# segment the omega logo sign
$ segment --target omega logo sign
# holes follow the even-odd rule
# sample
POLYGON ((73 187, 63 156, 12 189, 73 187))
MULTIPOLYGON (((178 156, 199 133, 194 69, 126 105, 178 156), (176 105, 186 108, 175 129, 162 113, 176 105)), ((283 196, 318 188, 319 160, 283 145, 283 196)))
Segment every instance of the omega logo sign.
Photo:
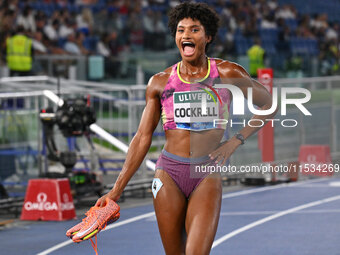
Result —
MULTIPOLYGON (((36 202, 27 201, 24 205, 25 210, 29 211, 34 210, 45 211, 49 211, 58 210, 58 206, 56 202, 51 202, 47 201, 47 194, 43 192, 39 193, 36 198, 36 202)), ((64 193, 62 196, 64 202, 63 204, 62 202, 60 207, 62 211, 66 210, 70 210, 74 209, 74 205, 72 201, 71 203, 67 193, 64 193)))
POLYGON ((32 210, 47 211, 58 210, 58 206, 57 206, 56 202, 48 202, 47 199, 47 194, 42 192, 40 193, 38 193, 37 197, 36 202, 33 202, 29 201, 24 204, 24 208, 29 211, 32 210))

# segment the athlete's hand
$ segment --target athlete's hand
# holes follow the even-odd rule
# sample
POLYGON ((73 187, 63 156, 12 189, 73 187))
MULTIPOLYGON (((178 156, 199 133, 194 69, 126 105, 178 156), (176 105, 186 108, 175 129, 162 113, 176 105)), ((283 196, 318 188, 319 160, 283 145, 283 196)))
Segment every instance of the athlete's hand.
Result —
POLYGON ((106 200, 106 198, 108 198, 116 202, 120 197, 120 195, 118 195, 112 190, 109 191, 109 192, 101 197, 96 201, 95 206, 97 206, 101 207, 105 206, 106 200))
POLYGON ((210 159, 215 160, 216 165, 217 164, 221 162, 221 161, 223 162, 219 165, 225 165, 225 164, 229 157, 230 157, 240 144, 240 141, 236 139, 235 140, 234 137, 229 140, 223 143, 215 150, 209 154, 210 158, 210 159))

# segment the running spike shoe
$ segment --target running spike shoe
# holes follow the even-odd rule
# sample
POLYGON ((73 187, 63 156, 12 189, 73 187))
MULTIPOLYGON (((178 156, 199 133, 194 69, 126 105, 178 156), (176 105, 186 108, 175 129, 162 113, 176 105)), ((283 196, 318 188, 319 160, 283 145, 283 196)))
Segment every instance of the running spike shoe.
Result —
MULTIPOLYGON (((68 230, 67 229, 66 236, 67 236, 71 238, 72 240, 72 238, 84 225, 87 222, 88 218, 89 217, 85 217, 82 221, 82 222, 79 223, 68 230)), ((92 210, 94 210, 95 207, 91 207, 90 210, 85 213, 86 216, 89 216, 90 215, 92 210)))
POLYGON ((70 229, 67 233, 71 233, 70 237, 71 237, 74 242, 80 242, 87 239, 91 238, 97 234, 101 230, 105 229, 106 225, 111 223, 119 219, 120 215, 119 211, 120 207, 112 200, 106 197, 106 202, 104 207, 100 207, 96 206, 93 207, 86 213, 87 217, 80 223, 70 229))

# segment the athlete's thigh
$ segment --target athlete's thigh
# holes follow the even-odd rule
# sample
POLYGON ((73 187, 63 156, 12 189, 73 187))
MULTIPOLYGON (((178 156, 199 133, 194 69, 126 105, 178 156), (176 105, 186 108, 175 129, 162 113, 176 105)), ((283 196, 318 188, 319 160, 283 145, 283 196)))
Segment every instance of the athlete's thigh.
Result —
POLYGON ((184 254, 184 250, 185 246, 184 241, 185 236, 184 235, 185 215, 186 213, 187 201, 184 196, 170 176, 163 170, 157 170, 155 174, 155 178, 159 178, 163 184, 163 185, 159 190, 155 198, 153 199, 156 216, 160 233, 165 251, 167 255, 172 255, 184 254))
POLYGON ((194 190, 189 199, 186 218, 186 230, 187 234, 186 251, 186 255, 192 255, 209 254, 216 232, 219 219, 221 205, 222 189, 221 179, 219 174, 212 174, 204 179, 195 190, 194 190))

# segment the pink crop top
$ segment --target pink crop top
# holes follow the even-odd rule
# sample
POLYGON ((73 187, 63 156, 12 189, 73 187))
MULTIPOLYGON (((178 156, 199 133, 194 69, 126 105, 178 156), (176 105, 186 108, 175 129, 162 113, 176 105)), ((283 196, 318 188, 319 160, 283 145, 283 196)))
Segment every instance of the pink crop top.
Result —
POLYGON ((208 58, 208 72, 204 78, 194 83, 191 83, 182 79, 179 72, 180 62, 176 64, 172 67, 172 71, 162 94, 161 99, 161 116, 164 130, 183 129, 197 131, 219 128, 225 129, 226 125, 217 124, 217 119, 228 120, 229 116, 230 100, 230 95, 228 90, 224 89, 216 89, 212 86, 219 80, 219 74, 217 68, 216 62, 213 58, 208 58))

